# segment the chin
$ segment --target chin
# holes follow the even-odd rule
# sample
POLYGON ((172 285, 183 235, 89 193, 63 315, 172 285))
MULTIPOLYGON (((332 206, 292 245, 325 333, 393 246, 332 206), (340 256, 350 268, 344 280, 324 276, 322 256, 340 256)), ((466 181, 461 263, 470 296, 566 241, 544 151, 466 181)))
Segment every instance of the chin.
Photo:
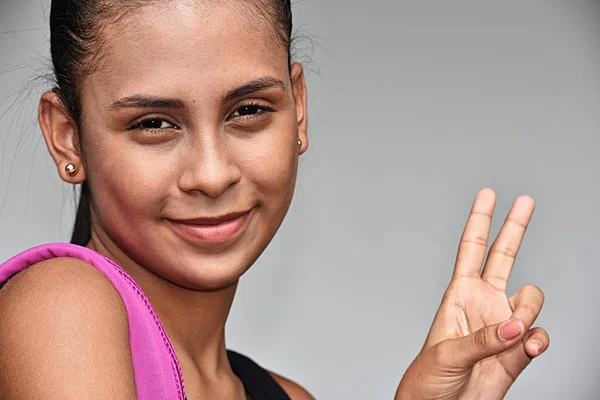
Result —
POLYGON ((257 225, 258 219, 252 218, 248 227, 238 237, 226 242, 209 246, 205 243, 185 240, 178 235, 169 235, 168 244, 162 254, 169 254, 163 265, 168 265, 167 270, 155 271, 164 278, 179 286, 194 290, 217 290, 229 287, 237 282, 255 262, 266 248, 277 230, 270 227, 266 229, 264 225, 257 225))
POLYGON ((237 283, 240 278, 250 267, 258 257, 258 254, 250 258, 247 252, 242 257, 234 251, 233 253, 187 256, 182 255, 173 259, 171 270, 175 272, 172 277, 165 277, 173 283, 191 290, 210 291, 223 289, 237 283))
POLYGON ((203 266, 201 271, 194 271, 190 274, 187 274, 176 282, 175 283, 187 289, 199 291, 216 291, 227 288, 237 283, 242 275, 247 269, 242 270, 234 268, 228 268, 226 272, 221 268, 206 268, 203 266))

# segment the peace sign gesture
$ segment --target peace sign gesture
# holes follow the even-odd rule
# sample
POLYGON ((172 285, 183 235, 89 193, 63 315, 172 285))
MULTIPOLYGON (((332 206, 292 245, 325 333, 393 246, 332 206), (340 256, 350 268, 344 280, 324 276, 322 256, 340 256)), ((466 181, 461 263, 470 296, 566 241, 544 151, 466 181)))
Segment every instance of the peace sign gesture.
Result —
POLYGON ((486 255, 491 222, 495 205, 495 193, 489 189, 484 189, 478 193, 461 240, 453 276, 435 318, 423 348, 404 376, 396 394, 396 399, 502 399, 512 384, 532 360, 546 350, 549 344, 548 334, 541 328, 531 328, 543 305, 543 292, 532 284, 522 287, 517 293, 508 298, 506 288, 516 257, 535 206, 533 199, 527 196, 517 198, 500 232, 486 255))

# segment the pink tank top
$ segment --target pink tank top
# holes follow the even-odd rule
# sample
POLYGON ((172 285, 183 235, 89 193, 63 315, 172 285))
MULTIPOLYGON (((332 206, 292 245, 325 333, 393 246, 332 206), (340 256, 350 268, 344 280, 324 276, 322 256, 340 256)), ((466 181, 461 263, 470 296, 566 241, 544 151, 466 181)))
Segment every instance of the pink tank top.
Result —
POLYGON ((60 257, 68 257, 80 259, 90 264, 103 273, 119 292, 124 302, 128 317, 131 350, 138 400, 148 400, 185 399, 181 367, 171 343, 152 306, 143 292, 130 276, 111 260, 88 248, 66 243, 56 243, 34 247, 15 256, 0 266, 0 284, 31 265, 50 259, 60 257))

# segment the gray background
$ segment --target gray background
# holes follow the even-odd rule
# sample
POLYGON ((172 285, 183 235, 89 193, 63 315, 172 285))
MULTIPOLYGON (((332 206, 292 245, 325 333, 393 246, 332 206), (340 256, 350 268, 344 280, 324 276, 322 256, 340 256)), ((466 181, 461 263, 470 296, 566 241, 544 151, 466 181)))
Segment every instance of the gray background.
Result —
MULTIPOLYGON (((509 399, 600 399, 598 260, 600 213, 599 147, 600 109, 600 3, 593 1, 384 1, 328 0, 296 2, 296 24, 315 42, 298 41, 301 60, 311 57, 309 80, 311 150, 303 157, 296 197, 285 223, 269 249, 242 281, 228 327, 228 346, 249 354, 264 365, 299 381, 321 399, 392 399, 398 380, 421 346, 452 270, 456 248, 472 199, 480 187, 493 187, 499 195, 494 233, 515 197, 525 192, 537 199, 538 207, 521 252, 509 289, 531 282, 543 288, 548 298, 538 323, 551 333, 551 349, 522 375, 509 394, 509 399)), ((1 154, 0 193, 0 260, 37 243, 68 240, 73 212, 71 189, 60 182, 37 129, 34 112, 40 92, 47 84, 27 80, 47 71, 47 0, 0 1, 0 109, 1 154)))

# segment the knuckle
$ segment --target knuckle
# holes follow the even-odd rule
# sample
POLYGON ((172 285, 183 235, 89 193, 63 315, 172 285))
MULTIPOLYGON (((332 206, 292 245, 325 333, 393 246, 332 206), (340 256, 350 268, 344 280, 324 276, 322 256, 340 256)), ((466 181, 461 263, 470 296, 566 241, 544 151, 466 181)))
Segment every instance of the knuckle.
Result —
POLYGON ((518 251, 518 249, 508 245, 498 246, 500 245, 495 245, 490 249, 490 253, 495 254, 501 255, 512 259, 516 259, 518 251))
POLYGON ((460 245, 461 244, 473 244, 478 246, 487 247, 487 238, 483 236, 477 235, 470 235, 462 237, 460 245))
POLYGON ((533 319, 538 315, 539 311, 539 309, 530 305, 525 304, 527 305, 523 305, 521 312, 525 315, 526 315, 528 320, 533 319))
POLYGON ((435 346, 431 349, 431 355, 433 362, 437 365, 443 365, 447 362, 445 353, 440 343, 439 345, 435 346))
POLYGON ((537 286, 533 284, 526 284, 524 288, 527 293, 539 303, 543 303, 543 302, 545 298, 544 292, 537 286))
POLYGON ((491 340, 488 329, 484 329, 484 330, 477 331, 473 336, 473 344, 476 349, 481 350, 486 350, 490 347, 491 343, 491 340))
POLYGON ((535 328, 534 332, 528 335, 526 340, 529 341, 527 340, 535 339, 540 341, 545 346, 547 346, 549 342, 549 337, 545 331, 543 329, 539 328, 535 328))
POLYGON ((520 231, 524 231, 527 227, 528 225, 528 221, 521 221, 518 219, 509 217, 506 221, 507 224, 511 224, 517 227, 520 231))
POLYGON ((494 275, 490 277, 489 276, 488 280, 496 289, 501 290, 505 290, 502 288, 505 288, 508 284, 508 280, 506 277, 498 275, 494 275))
POLYGON ((431 353, 430 355, 432 359, 434 365, 441 367, 449 367, 453 364, 452 362, 451 355, 453 352, 445 346, 445 341, 431 348, 431 353))

